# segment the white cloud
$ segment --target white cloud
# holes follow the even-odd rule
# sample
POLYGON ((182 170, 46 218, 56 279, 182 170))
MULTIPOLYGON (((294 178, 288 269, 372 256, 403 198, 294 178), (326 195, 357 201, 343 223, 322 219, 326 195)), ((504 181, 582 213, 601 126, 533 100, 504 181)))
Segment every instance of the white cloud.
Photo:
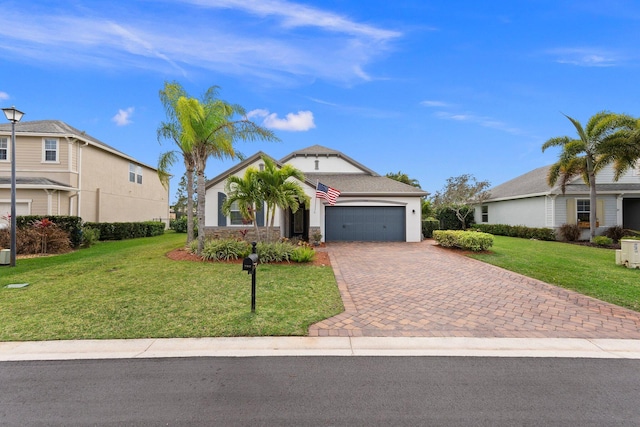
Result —
POLYGON ((619 65, 622 60, 621 55, 610 49, 590 48, 560 48, 547 51, 547 54, 555 57, 555 61, 559 63, 587 67, 609 67, 619 65))
POLYGON ((119 109, 117 114, 112 118, 112 121, 116 123, 117 126, 124 126, 128 125, 132 123, 131 118, 134 112, 134 107, 130 107, 125 110, 119 109))
POLYGON ((428 107, 448 107, 452 105, 450 104, 445 102, 433 100, 426 100, 419 103, 422 105, 428 107))
POLYGON ((7 92, 0 91, 0 100, 8 100, 10 97, 7 92))
POLYGON ((504 122, 489 117, 472 114, 457 114, 443 111, 435 112, 435 116, 442 119, 449 120, 472 123, 484 127, 494 129, 516 135, 520 135, 524 133, 519 129, 511 126, 504 122))
POLYGON ((230 75, 256 76, 262 80, 289 83, 312 81, 317 78, 345 83, 368 81, 375 79, 366 72, 366 67, 391 49, 391 43, 400 37, 402 33, 357 22, 327 10, 280 0, 174 0, 166 2, 167 8, 156 8, 134 2, 126 13, 115 7, 92 7, 91 12, 81 6, 49 9, 34 7, 4 11, 0 16, 0 38, 8 42, 0 45, 0 56, 13 60, 45 62, 67 66, 124 69, 147 69, 184 76, 194 70, 212 71, 230 75), (172 9, 182 9, 179 14, 159 12, 172 9), (18 27, 14 26, 15 21, 22 24, 18 27))
POLYGON ((299 111, 296 113, 288 113, 285 118, 279 118, 276 113, 271 113, 267 110, 263 109, 258 109, 250 111, 247 115, 248 118, 259 117, 263 118, 262 125, 268 128, 286 131, 307 131, 316 127, 314 121, 313 113, 310 111, 299 111))

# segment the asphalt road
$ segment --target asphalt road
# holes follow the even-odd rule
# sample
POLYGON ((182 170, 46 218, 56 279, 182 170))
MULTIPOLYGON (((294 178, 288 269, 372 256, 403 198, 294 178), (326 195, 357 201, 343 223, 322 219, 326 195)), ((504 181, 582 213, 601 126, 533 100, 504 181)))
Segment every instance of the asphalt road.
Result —
POLYGON ((442 357, 258 357, 254 358, 205 358, 20 362, 0 362, 0 425, 32 426, 43 425, 158 425, 181 426, 187 425, 228 426, 240 425, 315 426, 416 426, 420 425, 457 426, 640 426, 640 360, 442 357))

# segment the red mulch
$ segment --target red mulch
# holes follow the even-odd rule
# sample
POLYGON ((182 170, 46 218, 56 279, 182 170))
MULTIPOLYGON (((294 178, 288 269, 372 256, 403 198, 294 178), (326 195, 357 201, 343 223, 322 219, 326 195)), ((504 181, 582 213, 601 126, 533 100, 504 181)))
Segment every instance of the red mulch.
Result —
MULTIPOLYGON (((167 257, 172 260, 179 261, 211 262, 220 262, 237 264, 241 264, 243 260, 223 261, 213 261, 211 260, 205 261, 197 255, 190 253, 186 248, 179 248, 168 253, 167 257)), ((271 264, 292 265, 302 265, 325 266, 329 266, 331 265, 328 253, 325 251, 316 251, 314 259, 312 262, 303 264, 283 262, 277 263, 273 263, 271 264)))

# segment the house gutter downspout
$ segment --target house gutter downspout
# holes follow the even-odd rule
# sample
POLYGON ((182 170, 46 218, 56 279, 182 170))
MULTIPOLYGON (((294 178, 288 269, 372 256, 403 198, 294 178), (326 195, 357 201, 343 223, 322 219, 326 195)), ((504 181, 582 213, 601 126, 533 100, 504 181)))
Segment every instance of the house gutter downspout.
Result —
MULTIPOLYGON (((78 182, 77 189, 78 187, 77 196, 77 216, 82 218, 81 211, 81 203, 82 181, 82 147, 85 147, 89 145, 89 141, 85 141, 84 144, 79 144, 78 147, 78 182)), ((79 141, 78 139, 74 137, 75 141, 79 141)))

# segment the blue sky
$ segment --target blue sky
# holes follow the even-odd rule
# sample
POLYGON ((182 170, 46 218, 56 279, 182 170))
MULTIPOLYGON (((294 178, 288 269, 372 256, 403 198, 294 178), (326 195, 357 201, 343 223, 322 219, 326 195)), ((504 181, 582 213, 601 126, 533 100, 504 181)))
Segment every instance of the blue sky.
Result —
MULTIPOLYGON (((551 137, 575 134, 564 113, 584 122, 601 109, 639 116, 640 84, 640 2, 633 0, 521 0, 517 1, 347 0, 303 1, 258 0, 149 0, 110 2, 94 0, 45 1, 0 1, 0 106, 15 106, 26 113, 24 120, 59 119, 154 167, 160 154, 173 148, 169 142, 158 143, 155 129, 166 118, 157 94, 166 81, 178 80, 192 96, 200 96, 209 86, 220 86, 220 98, 244 106, 253 120, 273 129, 283 141, 240 143, 237 148, 247 156, 261 150, 278 159, 295 150, 318 144, 337 149, 381 174, 401 171, 420 181, 422 188, 432 193, 442 188, 447 178, 467 173, 496 185, 557 159, 557 151, 541 153, 540 146, 551 137)), ((206 176, 214 177, 235 163, 210 160, 206 176)), ((172 172, 178 177, 184 172, 178 164, 172 172)), ((173 199, 178 181, 174 178, 170 194, 173 199)))

